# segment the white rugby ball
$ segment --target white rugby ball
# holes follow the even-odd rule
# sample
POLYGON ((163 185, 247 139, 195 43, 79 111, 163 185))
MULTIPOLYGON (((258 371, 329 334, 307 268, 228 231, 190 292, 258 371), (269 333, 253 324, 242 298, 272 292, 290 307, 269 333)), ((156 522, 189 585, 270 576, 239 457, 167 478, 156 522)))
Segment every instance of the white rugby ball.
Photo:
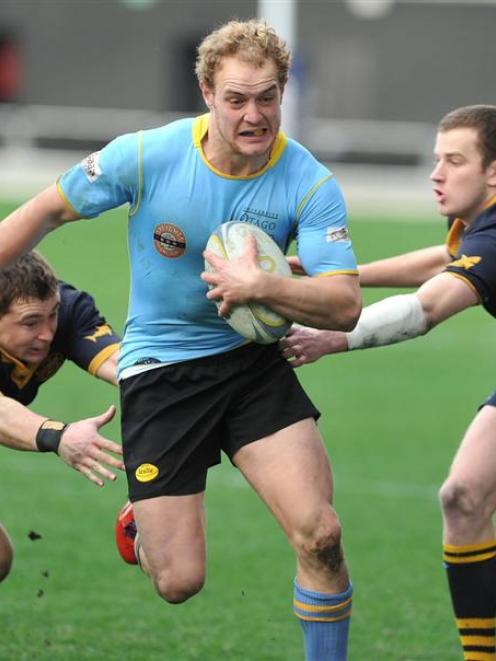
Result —
MULTIPOLYGON (((242 255, 246 248, 246 236, 251 233, 256 239, 259 265, 263 270, 291 277, 291 270, 282 251, 273 239, 266 233, 255 225, 238 221, 230 221, 220 225, 210 236, 206 248, 213 253, 226 259, 236 258, 242 255)), ((268 344, 276 342, 284 336, 291 326, 292 322, 275 312, 265 305, 255 302, 250 302, 246 304, 232 305, 229 316, 225 320, 232 328, 242 336, 257 343, 268 344)), ((205 267, 207 271, 214 271, 213 267, 205 260, 205 267)), ((218 308, 220 303, 216 301, 218 308)))

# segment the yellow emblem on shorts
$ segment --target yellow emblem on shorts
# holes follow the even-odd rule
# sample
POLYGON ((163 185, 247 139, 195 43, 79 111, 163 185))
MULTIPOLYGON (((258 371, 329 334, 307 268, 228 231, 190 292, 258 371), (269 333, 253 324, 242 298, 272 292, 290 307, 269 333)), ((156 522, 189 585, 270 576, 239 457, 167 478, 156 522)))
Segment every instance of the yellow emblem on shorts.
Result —
POLYGON ((135 475, 137 480, 144 483, 152 481, 158 476, 159 472, 159 468, 152 464, 148 463, 141 464, 136 470, 135 475))

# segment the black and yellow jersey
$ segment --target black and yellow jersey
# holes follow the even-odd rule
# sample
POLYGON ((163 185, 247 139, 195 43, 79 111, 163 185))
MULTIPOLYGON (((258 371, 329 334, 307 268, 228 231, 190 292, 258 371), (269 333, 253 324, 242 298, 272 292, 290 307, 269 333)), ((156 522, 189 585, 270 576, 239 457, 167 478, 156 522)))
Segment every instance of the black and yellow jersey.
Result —
POLYGON ((472 226, 468 228, 457 218, 449 218, 449 229, 446 244, 453 261, 447 265, 445 270, 464 280, 475 290, 479 297, 482 305, 492 316, 496 317, 496 200, 492 199, 491 204, 478 216, 472 226))
POLYGON ((118 349, 120 339, 102 316, 96 307, 94 299, 87 293, 76 289, 67 283, 60 282, 59 286, 61 301, 59 310, 57 330, 48 355, 42 363, 34 369, 0 348, 0 394, 14 399, 25 405, 33 402, 40 386, 57 372, 67 358, 91 374, 95 374, 100 366, 118 349))

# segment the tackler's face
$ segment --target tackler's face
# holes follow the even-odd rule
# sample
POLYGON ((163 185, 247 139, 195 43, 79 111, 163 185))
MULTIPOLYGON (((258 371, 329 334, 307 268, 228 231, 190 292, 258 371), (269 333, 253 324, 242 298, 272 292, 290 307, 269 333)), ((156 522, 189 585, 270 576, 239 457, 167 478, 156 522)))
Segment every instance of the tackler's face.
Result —
POLYGON ((0 348, 8 355, 32 366, 38 366, 47 356, 57 328, 60 300, 57 294, 43 301, 38 299, 31 298, 24 300, 18 299, 13 302, 6 313, 0 317, 0 348))
POLYGON ((276 65, 272 60, 268 60, 261 66, 256 66, 234 57, 225 57, 215 76, 214 90, 202 85, 202 93, 211 113, 211 119, 213 123, 213 138, 224 143, 224 147, 230 149, 233 154, 248 157, 261 157, 268 156, 280 128, 282 92, 278 81, 276 65))
POLYGON ((483 157, 478 142, 478 132, 472 128, 457 128, 438 133, 434 150, 435 166, 431 176, 435 196, 439 212, 443 215, 457 217, 469 225, 481 213, 495 193, 496 177, 496 166, 494 162, 484 169, 482 162, 483 157))

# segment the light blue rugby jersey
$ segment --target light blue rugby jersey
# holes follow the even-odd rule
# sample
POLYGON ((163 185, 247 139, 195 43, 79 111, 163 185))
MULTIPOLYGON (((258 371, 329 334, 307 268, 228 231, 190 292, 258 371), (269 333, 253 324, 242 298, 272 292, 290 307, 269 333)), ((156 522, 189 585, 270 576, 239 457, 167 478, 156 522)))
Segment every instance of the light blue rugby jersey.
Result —
POLYGON ((356 262, 347 231, 346 210, 340 189, 331 172, 314 158, 303 146, 279 133, 269 163, 255 175, 240 177, 225 175, 206 162, 200 143, 208 128, 209 114, 193 119, 183 119, 162 127, 121 136, 65 173, 58 182, 60 193, 81 217, 92 218, 109 209, 129 203, 128 237, 131 272, 131 285, 128 315, 120 356, 119 372, 138 364, 176 362, 228 351, 245 342, 217 313, 216 305, 206 298, 207 286, 199 277, 204 267, 202 252, 210 234, 221 223, 236 219, 255 224, 269 233, 285 252, 293 238, 297 240, 298 252, 304 268, 310 275, 357 274, 356 262))

